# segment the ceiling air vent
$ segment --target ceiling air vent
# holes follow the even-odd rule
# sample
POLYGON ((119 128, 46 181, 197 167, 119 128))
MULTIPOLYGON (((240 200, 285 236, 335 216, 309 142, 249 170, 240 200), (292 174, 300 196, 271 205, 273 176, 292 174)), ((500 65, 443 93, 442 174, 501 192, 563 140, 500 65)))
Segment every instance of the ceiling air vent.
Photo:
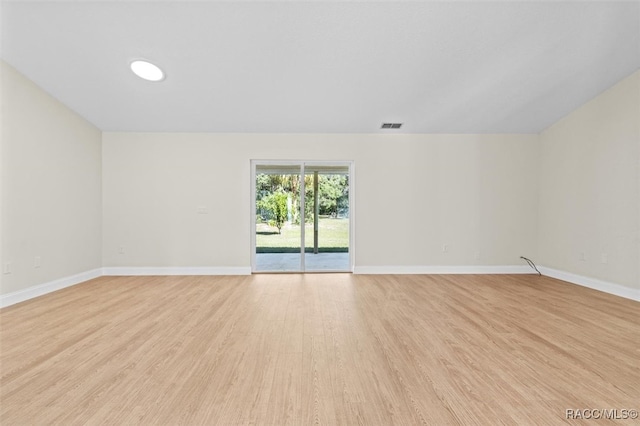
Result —
POLYGON ((402 125, 402 123, 382 123, 381 129, 399 129, 402 125))

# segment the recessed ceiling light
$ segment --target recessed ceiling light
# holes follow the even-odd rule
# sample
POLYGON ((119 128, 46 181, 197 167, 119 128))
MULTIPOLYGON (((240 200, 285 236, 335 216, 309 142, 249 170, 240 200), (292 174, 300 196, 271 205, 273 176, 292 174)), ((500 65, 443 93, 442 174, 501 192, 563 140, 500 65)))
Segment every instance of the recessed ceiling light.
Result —
POLYGON ((165 76, 164 72, 157 66, 149 62, 142 60, 137 60, 132 62, 131 62, 130 66, 132 71, 139 77, 148 81, 157 82, 163 80, 165 76))

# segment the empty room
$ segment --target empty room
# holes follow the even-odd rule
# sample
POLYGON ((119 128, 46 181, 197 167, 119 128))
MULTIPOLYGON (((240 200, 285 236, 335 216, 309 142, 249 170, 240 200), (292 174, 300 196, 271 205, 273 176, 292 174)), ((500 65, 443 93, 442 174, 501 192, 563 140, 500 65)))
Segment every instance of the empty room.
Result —
POLYGON ((640 1, 59 1, 1 0, 0 7, 0 425, 414 425, 468 425, 639 424, 640 380, 640 1))

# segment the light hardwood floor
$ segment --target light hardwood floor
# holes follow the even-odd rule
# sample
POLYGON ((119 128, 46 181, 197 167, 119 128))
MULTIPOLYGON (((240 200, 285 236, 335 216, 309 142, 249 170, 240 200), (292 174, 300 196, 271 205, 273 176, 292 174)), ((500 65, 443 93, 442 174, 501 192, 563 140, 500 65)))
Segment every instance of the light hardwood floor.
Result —
POLYGON ((227 277, 104 277, 0 310, 0 421, 1 425, 158 424, 176 425, 295 424, 389 425, 394 424, 544 425, 565 423, 565 409, 591 408, 638 409, 640 398, 640 304, 548 278, 531 275, 370 276, 343 274, 307 275, 292 274, 227 277))

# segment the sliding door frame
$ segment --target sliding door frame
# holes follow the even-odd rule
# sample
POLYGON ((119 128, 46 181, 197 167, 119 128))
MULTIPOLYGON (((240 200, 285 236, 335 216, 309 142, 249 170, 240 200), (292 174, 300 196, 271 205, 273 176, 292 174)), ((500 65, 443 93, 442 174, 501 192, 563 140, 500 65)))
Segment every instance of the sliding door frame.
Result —
POLYGON ((282 273, 286 272, 299 273, 311 272, 315 273, 330 272, 353 272, 355 260, 355 227, 354 223, 355 217, 355 166, 354 161, 325 161, 303 160, 252 160, 250 162, 250 236, 251 258, 251 269, 252 273, 282 273), (256 271, 256 168, 259 166, 298 166, 300 170, 300 216, 301 220, 300 265, 300 271, 256 271), (347 271, 306 271, 305 264, 305 208, 305 165, 311 168, 326 166, 342 166, 348 168, 349 186, 349 267, 347 271))

